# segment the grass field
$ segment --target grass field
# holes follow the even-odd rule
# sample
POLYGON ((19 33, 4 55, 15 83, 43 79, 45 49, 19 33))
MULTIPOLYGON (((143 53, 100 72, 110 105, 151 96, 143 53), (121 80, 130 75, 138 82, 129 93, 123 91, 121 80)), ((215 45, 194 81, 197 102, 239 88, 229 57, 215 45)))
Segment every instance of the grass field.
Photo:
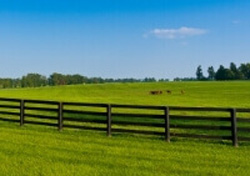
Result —
POLYGON ((103 84, 91 84, 72 86, 50 87, 18 89, 6 89, 0 91, 0 97, 26 98, 31 99, 37 99, 69 101, 91 102, 104 103, 134 104, 163 105, 192 106, 233 107, 250 107, 250 99, 249 101, 250 93, 250 82, 247 81, 243 82, 230 82, 224 81, 226 82, 180 82, 158 83, 145 83, 103 84), (148 93, 152 90, 171 90, 172 94, 163 93, 162 95, 157 95, 153 96, 148 93), (181 90, 185 90, 185 94, 180 93, 181 90))
MULTIPOLYGON (((250 175, 250 165, 249 161, 250 153, 250 143, 242 143, 239 148, 233 148, 230 142, 224 141, 202 141, 186 139, 173 138, 171 143, 167 143, 159 137, 147 137, 138 135, 118 134, 114 134, 113 137, 108 138, 105 133, 99 132, 75 130, 66 129, 60 133, 54 128, 48 127, 27 125, 20 127, 15 123, 0 122, 0 175, 193 175, 250 175)), ((230 107, 246 107, 250 108, 250 82, 171 82, 167 83, 149 83, 115 84, 85 85, 70 86, 0 90, 0 97, 53 100, 106 103, 160 105, 193 106, 230 107), (151 95, 148 93, 152 90, 171 90, 173 94, 151 95), (185 95, 180 93, 181 89, 185 91, 185 95)))

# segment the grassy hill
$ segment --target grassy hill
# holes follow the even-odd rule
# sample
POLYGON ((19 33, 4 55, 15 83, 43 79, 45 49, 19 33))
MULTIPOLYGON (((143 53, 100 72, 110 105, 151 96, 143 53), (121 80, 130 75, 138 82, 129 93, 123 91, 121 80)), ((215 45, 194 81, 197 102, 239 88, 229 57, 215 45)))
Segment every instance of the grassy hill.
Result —
MULTIPOLYGON (((0 122, 0 175, 93 175, 205 175, 249 175, 250 171, 250 165, 249 161, 250 151, 250 143, 242 143, 239 148, 233 148, 230 142, 224 141, 202 141, 187 139, 173 138, 170 144, 156 137, 150 137, 138 135, 116 134, 109 138, 105 133, 92 131, 65 129, 61 132, 52 127, 26 125, 20 128, 18 124, 4 122, 0 122)), ((32 99, 87 102, 108 103, 162 105, 191 106, 250 107, 250 82, 170 82, 168 83, 146 83, 112 84, 84 85, 19 89, 0 90, 0 97, 6 97, 32 99), (164 93, 160 95, 152 95, 148 92, 152 90, 172 90, 171 94, 164 93), (181 89, 186 92, 181 94, 181 89)))

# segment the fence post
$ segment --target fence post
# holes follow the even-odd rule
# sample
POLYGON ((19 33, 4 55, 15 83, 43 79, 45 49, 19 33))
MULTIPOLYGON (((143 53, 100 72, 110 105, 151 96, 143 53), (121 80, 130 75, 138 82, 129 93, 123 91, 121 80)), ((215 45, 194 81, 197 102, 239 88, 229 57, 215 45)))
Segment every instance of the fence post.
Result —
POLYGON ((20 103, 20 126, 23 126, 24 124, 24 104, 25 104, 24 100, 21 100, 20 103))
POLYGON ((112 114, 111 109, 111 105, 109 105, 111 104, 107 105, 107 136, 111 136, 111 124, 112 126, 111 122, 112 122, 111 112, 112 114))
POLYGON ((63 103, 61 102, 59 102, 58 107, 58 129, 60 132, 63 128, 63 103))
POLYGON ((165 125, 165 138, 166 142, 170 142, 170 127, 169 112, 169 107, 165 107, 164 110, 165 125))
POLYGON ((232 138, 232 142, 234 147, 238 147, 238 143, 237 130, 237 120, 236 113, 236 109, 232 109, 230 110, 231 120, 231 128, 232 138))

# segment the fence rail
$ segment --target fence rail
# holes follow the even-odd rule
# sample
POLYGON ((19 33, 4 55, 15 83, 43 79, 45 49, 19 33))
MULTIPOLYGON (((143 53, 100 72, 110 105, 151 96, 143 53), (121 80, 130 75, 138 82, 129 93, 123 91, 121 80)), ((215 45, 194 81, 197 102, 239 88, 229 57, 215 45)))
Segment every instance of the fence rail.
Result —
POLYGON ((43 125, 57 127, 60 131, 64 128, 72 128, 90 130, 106 131, 107 135, 110 136, 114 133, 131 133, 151 135, 159 135, 164 137, 166 141, 170 141, 171 137, 194 138, 226 140, 231 140, 234 146, 238 146, 239 141, 250 141, 250 109, 238 108, 239 109, 230 108, 195 107, 152 106, 142 105, 129 105, 107 104, 95 103, 63 102, 39 100, 29 100, 5 98, 0 98, 0 121, 19 122, 22 127, 24 124, 43 125))

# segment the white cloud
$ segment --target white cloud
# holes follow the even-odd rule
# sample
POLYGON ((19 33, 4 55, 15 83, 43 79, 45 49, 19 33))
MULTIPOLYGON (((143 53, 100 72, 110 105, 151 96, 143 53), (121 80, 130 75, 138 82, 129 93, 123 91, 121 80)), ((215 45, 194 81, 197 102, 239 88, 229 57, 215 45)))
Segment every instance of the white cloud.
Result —
POLYGON ((207 33, 207 30, 203 29, 196 28, 182 27, 178 29, 155 29, 150 32, 152 34, 156 37, 162 39, 170 39, 183 38, 187 37, 194 36, 202 35, 207 33))

